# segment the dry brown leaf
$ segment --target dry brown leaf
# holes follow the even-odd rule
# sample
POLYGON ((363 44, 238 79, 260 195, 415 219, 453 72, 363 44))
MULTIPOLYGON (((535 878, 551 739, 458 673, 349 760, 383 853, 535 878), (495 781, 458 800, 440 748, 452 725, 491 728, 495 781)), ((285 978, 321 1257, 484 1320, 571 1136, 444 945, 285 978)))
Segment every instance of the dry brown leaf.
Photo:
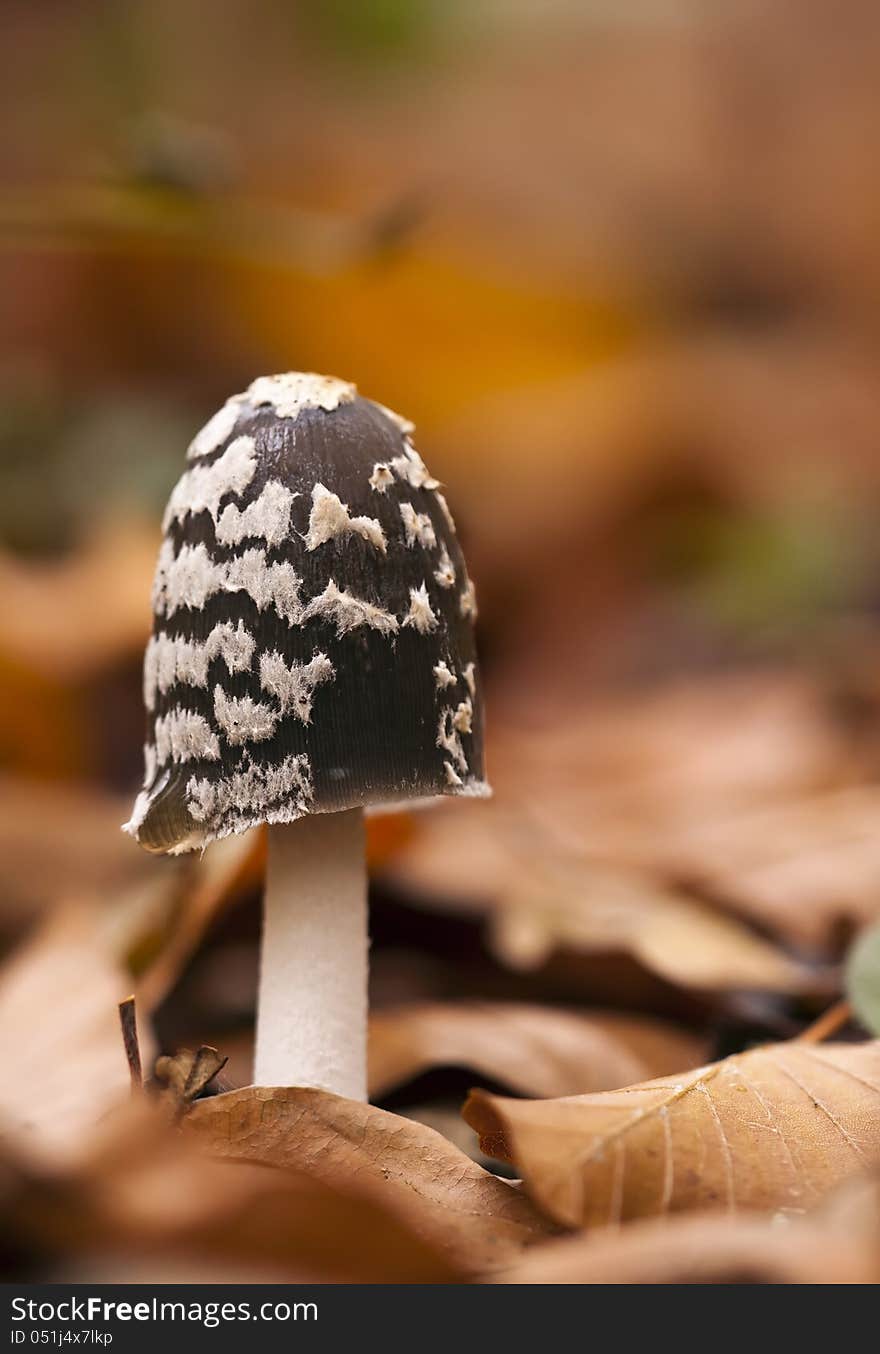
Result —
MULTIPOLYGON (((0 1137, 29 1159, 55 1165, 78 1160, 91 1151, 91 1135, 106 1113, 130 1096, 130 1079, 116 1006, 126 996, 130 981, 98 943, 93 917, 84 909, 68 908, 45 925, 0 972, 0 1045, 3 1049, 3 1074, 0 1078, 0 1137)), ((141 1023, 140 1036, 145 1062, 152 1056, 150 1031, 141 1023)))
POLYGON ((828 718, 827 691, 807 673, 785 668, 740 674, 678 677, 633 691, 596 692, 588 703, 536 706, 534 693, 510 691, 510 709, 519 719, 494 722, 491 775, 520 795, 554 832, 559 824, 580 842, 596 840, 592 821, 583 817, 585 807, 601 812, 603 832, 614 828, 612 809, 619 818, 611 839, 615 845, 640 841, 684 822, 695 812, 701 820, 739 809, 754 809, 757 802, 770 803, 860 777, 856 759, 841 745, 840 732, 828 718), (514 702, 531 700, 525 711, 514 702))
POLYGON ((860 1045, 777 1044, 747 1052, 673 1078, 655 1080, 621 1090, 554 1100, 515 1101, 475 1091, 464 1109, 466 1121, 479 1132, 484 1152, 513 1161, 535 1202, 559 1223, 571 1226, 592 1226, 686 1210, 715 1209, 802 1213, 846 1179, 880 1165, 880 1040, 860 1045))
POLYGON ((332 1185, 347 1177, 445 1257, 449 1264, 471 1274, 511 1264, 522 1249, 548 1235, 548 1224, 516 1187, 491 1175, 431 1129, 383 1110, 312 1089, 250 1087, 199 1101, 183 1122, 184 1132, 216 1155, 298 1170, 312 1180, 332 1185))
POLYGON ((756 675, 671 682, 648 695, 592 701, 589 713, 559 709, 544 728, 526 732, 501 730, 491 767, 497 794, 539 833, 546 853, 563 849, 640 870, 658 877, 693 880, 785 940, 815 948, 830 947, 840 920, 861 924, 880 914, 880 857, 872 827, 878 808, 877 788, 867 783, 854 747, 832 719, 823 681, 786 671, 756 675))
POLYGON ((122 655, 136 653, 144 642, 149 620, 148 599, 157 546, 156 526, 134 519, 97 523, 89 539, 76 554, 57 562, 27 562, 0 551, 0 586, 5 602, 1 652, 58 681, 71 681, 93 672, 122 655))
POLYGON ((523 869, 492 918, 492 945, 510 967, 534 968, 559 947, 582 953, 623 951, 633 956, 647 969, 674 984, 705 990, 756 989, 790 994, 829 989, 830 975, 810 970, 755 933, 740 920, 644 872, 561 856, 544 858, 523 869))
POLYGON ((778 1220, 698 1214, 693 1216, 638 1222, 619 1230, 606 1229, 553 1241, 531 1251, 515 1266, 492 1280, 504 1284, 680 1284, 684 1283, 873 1284, 880 1282, 880 1230, 855 1232, 829 1228, 820 1219, 778 1220))
POLYGON ((415 837, 387 867, 390 880, 423 905, 492 913, 503 958, 536 962, 557 942, 577 949, 620 946, 673 982, 703 987, 755 986, 782 991, 808 990, 816 979, 780 945, 837 959, 840 922, 861 926, 879 913, 880 856, 873 827, 879 801, 851 745, 831 718, 822 683, 802 674, 783 672, 683 680, 633 695, 592 698, 590 705, 532 705, 496 727, 489 756, 496 797, 491 804, 442 808, 417 820, 415 837), (693 932, 695 945, 680 945, 681 926, 693 932))
POLYGON ((83 784, 63 785, 8 775, 0 776, 0 853, 5 871, 1 922, 12 931, 56 903, 60 896, 92 897, 101 894, 118 901, 121 892, 149 880, 154 867, 146 853, 132 850, 131 840, 118 830, 131 805, 83 784))
POLYGON ((880 918, 880 837, 875 829, 880 816, 880 788, 867 784, 802 795, 704 822, 695 822, 689 832, 685 824, 666 847, 668 866, 698 883, 704 890, 723 896, 730 905, 799 945, 817 950, 828 945, 838 924, 845 921, 852 930, 880 918))
POLYGON ((542 825, 500 795, 496 803, 461 810, 458 815, 438 810, 421 827, 419 837, 392 868, 392 878, 406 888, 428 890, 435 901, 447 896, 467 910, 488 911, 492 946, 504 964, 521 969, 538 967, 560 948, 580 953, 628 953, 650 971, 676 985, 711 991, 749 988, 794 993, 828 990, 831 977, 794 960, 738 917, 684 891, 647 870, 574 853, 569 845, 549 836, 542 825))
POLYGON ((181 1117, 225 1067, 228 1059, 212 1046, 202 1045, 195 1051, 183 1049, 174 1055, 162 1055, 155 1062, 155 1079, 159 1086, 159 1097, 169 1108, 175 1119, 181 1117))
POLYGON ((180 1281, 181 1274, 193 1274, 205 1282, 229 1281, 380 1282, 429 1283, 456 1281, 462 1275, 400 1219, 359 1188, 352 1177, 330 1182, 287 1171, 209 1159, 167 1126, 158 1110, 143 1101, 111 1119, 95 1138, 89 1159, 69 1173, 42 1173, 12 1160, 4 1161, 2 1210, 5 1233, 24 1249, 29 1264, 39 1255, 41 1275, 49 1267, 57 1279, 106 1281, 108 1273, 134 1281, 180 1281))
POLYGON ((375 1099, 433 1067, 462 1067, 527 1096, 558 1096, 608 1089, 695 1065, 705 1054, 704 1042, 660 1021, 599 1012, 585 1013, 517 1003, 480 1003, 414 1004, 372 1013, 369 1028, 369 1092, 375 1099))

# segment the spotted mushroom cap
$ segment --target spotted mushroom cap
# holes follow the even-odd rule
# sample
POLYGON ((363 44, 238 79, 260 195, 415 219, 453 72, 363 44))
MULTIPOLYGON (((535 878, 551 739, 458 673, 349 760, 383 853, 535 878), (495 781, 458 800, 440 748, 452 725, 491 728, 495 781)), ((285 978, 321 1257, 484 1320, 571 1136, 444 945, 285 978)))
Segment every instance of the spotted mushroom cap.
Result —
POLYGON ((188 466, 169 499, 153 592, 154 624, 143 667, 148 721, 145 780, 126 829, 148 850, 176 854, 259 824, 290 822, 306 814, 431 796, 487 794, 483 769, 483 717, 474 641, 475 596, 445 499, 410 441, 412 425, 336 378, 299 373, 259 378, 243 394, 232 397, 196 437, 188 451, 188 466))

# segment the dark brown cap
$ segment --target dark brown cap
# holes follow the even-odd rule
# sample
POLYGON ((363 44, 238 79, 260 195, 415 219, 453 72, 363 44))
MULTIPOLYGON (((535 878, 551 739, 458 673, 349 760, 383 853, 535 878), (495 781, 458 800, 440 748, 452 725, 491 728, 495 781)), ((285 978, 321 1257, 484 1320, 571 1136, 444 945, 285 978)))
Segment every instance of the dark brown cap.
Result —
POLYGON ((178 853, 263 822, 289 822, 306 814, 434 796, 487 794, 483 769, 482 708, 474 642, 475 597, 445 499, 410 441, 413 426, 335 378, 290 373, 259 379, 217 413, 191 444, 189 465, 169 499, 153 595, 154 624, 145 659, 144 688, 148 717, 145 782, 126 829, 148 850, 178 853))

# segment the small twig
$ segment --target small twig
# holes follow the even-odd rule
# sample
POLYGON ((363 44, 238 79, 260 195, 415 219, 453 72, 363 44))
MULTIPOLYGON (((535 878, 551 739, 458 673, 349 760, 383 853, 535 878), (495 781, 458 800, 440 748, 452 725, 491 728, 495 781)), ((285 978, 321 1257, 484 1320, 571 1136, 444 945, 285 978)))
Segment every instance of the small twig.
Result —
POLYGON ((136 1021, 136 1008, 135 997, 131 995, 119 1003, 118 1009, 125 1052, 130 1072, 132 1095, 137 1094, 141 1091, 143 1084, 142 1069, 136 1021))
POLYGON ((796 1038, 795 1042, 814 1044, 821 1042, 833 1035, 851 1020, 852 1012, 851 1004, 844 999, 834 1004, 796 1038))

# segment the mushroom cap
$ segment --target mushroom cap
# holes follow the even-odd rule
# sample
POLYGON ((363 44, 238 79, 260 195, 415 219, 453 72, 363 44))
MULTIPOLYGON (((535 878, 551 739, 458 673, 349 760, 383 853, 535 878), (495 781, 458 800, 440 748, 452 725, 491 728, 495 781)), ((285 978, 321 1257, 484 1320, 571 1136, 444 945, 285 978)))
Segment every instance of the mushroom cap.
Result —
POLYGON ((178 853, 261 823, 288 823, 307 814, 445 795, 488 795, 483 768, 483 714, 474 640, 475 598, 448 506, 411 442, 412 425, 336 378, 289 373, 255 380, 246 393, 232 397, 192 441, 186 470, 169 498, 153 592, 154 623, 143 666, 147 729, 145 781, 125 829, 150 851, 178 853))

